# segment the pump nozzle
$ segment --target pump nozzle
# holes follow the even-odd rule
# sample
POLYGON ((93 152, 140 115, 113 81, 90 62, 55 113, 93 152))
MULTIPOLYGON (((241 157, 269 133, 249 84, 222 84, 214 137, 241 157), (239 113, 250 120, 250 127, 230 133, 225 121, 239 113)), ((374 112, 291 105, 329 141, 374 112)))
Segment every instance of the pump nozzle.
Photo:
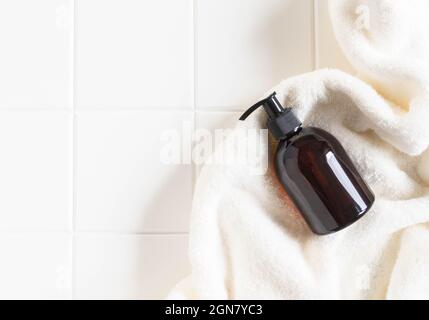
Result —
POLYGON ((273 92, 271 95, 264 99, 256 103, 247 110, 245 112, 240 118, 239 120, 243 121, 244 120, 252 113, 257 109, 262 106, 263 106, 265 110, 271 118, 274 117, 279 114, 284 112, 285 110, 280 103, 276 97, 276 92, 273 92))
POLYGON ((276 97, 276 92, 273 92, 270 96, 256 103, 243 113, 239 120, 243 121, 252 113, 257 109, 262 106, 268 115, 268 121, 267 126, 275 138, 279 139, 283 139, 296 132, 301 127, 301 122, 297 119, 293 113, 290 108, 284 108, 281 104, 276 97))

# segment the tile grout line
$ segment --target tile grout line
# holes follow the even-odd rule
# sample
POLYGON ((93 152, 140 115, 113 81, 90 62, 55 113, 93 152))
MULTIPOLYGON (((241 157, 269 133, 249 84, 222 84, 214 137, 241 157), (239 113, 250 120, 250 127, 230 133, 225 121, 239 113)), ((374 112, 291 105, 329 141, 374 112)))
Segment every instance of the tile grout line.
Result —
MULTIPOLYGON (((164 113, 173 112, 187 113, 200 112, 233 112, 237 111, 241 112, 243 110, 240 107, 231 105, 232 106, 210 106, 196 109, 192 108, 185 108, 163 107, 143 107, 139 108, 135 107, 85 107, 75 108, 78 113, 92 112, 96 111, 97 112, 161 112, 159 113, 166 112, 164 113)), ((36 110, 34 108, 30 110, 36 110)), ((67 110, 66 108, 62 110, 67 110)), ((194 102, 191 103, 194 104, 194 102)))
POLYGON ((0 106, 0 111, 13 112, 42 112, 46 111, 53 112, 60 112, 71 111, 71 107, 44 107, 38 106, 32 107, 20 106, 10 107, 6 107, 2 106, 1 108, 0 106))
POLYGON ((76 196, 77 186, 77 172, 76 168, 77 162, 77 129, 76 112, 77 90, 77 62, 76 64, 77 56, 77 12, 78 0, 73 0, 72 3, 73 26, 72 31, 72 121, 73 125, 72 134, 72 144, 73 148, 72 157, 72 206, 71 229, 71 299, 75 300, 75 291, 76 270, 75 266, 76 250, 75 238, 76 222, 77 194, 76 196))
POLYGON ((193 51, 192 49, 193 60, 192 64, 193 68, 193 82, 192 80, 193 86, 193 111, 195 112, 198 108, 198 69, 197 56, 198 58, 197 49, 197 27, 198 29, 197 22, 197 0, 193 0, 191 11, 192 11, 192 45, 193 51))
POLYGON ((93 107, 75 108, 75 110, 71 107, 0 107, 0 111, 13 112, 38 112, 42 111, 57 112, 71 112, 75 111, 76 113, 95 112, 155 112, 166 113, 171 112, 190 113, 197 112, 195 113, 214 112, 242 112, 242 108, 235 106, 210 106, 196 109, 192 108, 184 108, 164 107, 150 108, 144 107, 138 108, 134 107, 130 108, 124 107, 93 107))
POLYGON ((313 70, 317 70, 319 67, 319 14, 319 0, 313 0, 312 11, 312 19, 313 23, 312 28, 312 32, 313 64, 313 70))
MULTIPOLYGON (((193 88, 193 127, 194 133, 197 126, 197 122, 198 96, 198 39, 198 35, 197 30, 198 26, 197 13, 197 0, 193 0, 192 5, 192 35, 193 57, 193 82, 192 80, 193 88)), ((197 168, 191 157, 191 179, 192 183, 191 196, 191 202, 192 204, 194 195, 197 176, 197 168)))
MULTIPOLYGON (((75 231, 72 233, 76 236, 81 235, 92 235, 115 236, 174 236, 189 235, 189 231, 130 231, 112 230, 108 229, 104 230, 91 229, 87 230, 75 231)), ((70 230, 64 229, 65 230, 44 229, 40 229, 36 230, 32 229, 4 229, 0 230, 0 234, 25 235, 47 235, 45 234, 54 235, 70 235, 70 230)))
POLYGON ((156 231, 134 232, 124 231, 110 230, 81 230, 83 231, 78 231, 74 233, 77 235, 91 235, 114 236, 143 236, 141 237, 148 236, 184 236, 189 235, 189 231, 156 231))

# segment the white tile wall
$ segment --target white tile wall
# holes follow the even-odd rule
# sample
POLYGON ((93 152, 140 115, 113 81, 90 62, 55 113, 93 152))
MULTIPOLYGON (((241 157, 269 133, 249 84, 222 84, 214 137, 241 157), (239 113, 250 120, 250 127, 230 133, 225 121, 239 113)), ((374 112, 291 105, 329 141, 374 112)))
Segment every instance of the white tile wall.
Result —
POLYGON ((267 1, 255 0, 202 0, 196 2, 196 14, 197 90, 197 106, 204 108, 241 109, 252 101, 259 98, 269 88, 273 86, 286 77, 308 71, 312 68, 312 0, 271 0, 267 1))
POLYGON ((330 29, 324 0, 15 0, 0 3, 0 298, 133 298, 163 298, 173 284, 190 271, 187 255, 187 235, 192 192, 198 169, 196 165, 166 165, 161 162, 162 136, 166 129, 199 128, 215 129, 231 127, 242 109, 283 78, 311 70, 316 66, 331 66, 341 59, 330 29))
POLYGON ((165 299, 165 293, 169 291, 172 284, 177 282, 189 272, 189 266, 187 260, 183 256, 187 250, 187 235, 116 235, 83 234, 76 236, 75 276, 76 274, 75 291, 76 298, 81 299, 165 299))
POLYGON ((13 230, 20 231, 24 230, 35 231, 66 231, 71 229, 72 203, 71 173, 72 165, 72 113, 66 110, 47 111, 41 110, 24 111, 20 110, 0 110, 0 148, 1 152, 0 161, 0 230, 9 231, 13 230))
POLYGON ((192 0, 79 0, 77 6, 77 89, 77 106, 84 108, 102 107, 121 108, 148 108, 159 107, 192 108, 193 100, 193 71, 192 0))
POLYGON ((0 269, 0 299, 70 299, 72 294, 71 287, 71 241, 70 236, 60 233, 51 232, 39 233, 24 232, 24 233, 17 232, 13 233, 4 232, 0 234, 0 254, 1 258, 0 269))
POLYGON ((0 60, 0 107, 36 107, 43 108, 48 107, 61 108, 70 107, 72 90, 71 85, 72 78, 71 65, 73 43, 72 38, 73 23, 72 18, 72 0, 16 0, 12 1, 0 1, 0 37, 1 41, 0 60))
POLYGON ((165 130, 176 128, 181 131, 182 123, 193 123, 192 112, 140 111, 93 111, 77 113, 77 126, 76 193, 77 197, 76 212, 76 230, 81 231, 108 231, 133 233, 150 232, 187 232, 192 194, 192 165, 179 165, 163 164, 160 159, 162 145, 160 137, 165 130))

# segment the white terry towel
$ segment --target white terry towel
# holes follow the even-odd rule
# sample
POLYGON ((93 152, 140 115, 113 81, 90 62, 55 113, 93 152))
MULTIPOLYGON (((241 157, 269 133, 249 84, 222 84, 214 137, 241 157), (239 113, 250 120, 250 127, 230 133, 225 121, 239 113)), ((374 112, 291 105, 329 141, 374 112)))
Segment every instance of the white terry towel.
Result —
MULTIPOLYGON (((192 273, 187 283, 192 287, 192 294, 184 283, 171 293, 170 298, 184 297, 224 299, 376 299, 429 298, 429 156, 423 153, 429 144, 429 40, 427 36, 429 0, 331 0, 330 13, 337 39, 347 58, 356 71, 356 77, 336 70, 322 70, 285 80, 275 88, 267 92, 277 91, 279 100, 288 106, 293 106, 296 115, 307 125, 317 126, 330 132, 340 140, 361 173, 376 195, 375 205, 367 215, 351 226, 337 233, 326 236, 319 236, 312 234, 278 183, 271 166, 265 175, 253 175, 245 167, 225 165, 205 165, 196 188, 190 234, 190 254, 192 273)), ((260 110, 243 123, 239 122, 235 131, 243 128, 259 128, 265 126, 265 115, 260 110)), ((276 147, 272 145, 265 151, 272 154, 276 147)), ((224 141, 225 146, 231 143, 231 138, 224 141)), ((217 153, 224 152, 225 148, 218 148, 217 153)))

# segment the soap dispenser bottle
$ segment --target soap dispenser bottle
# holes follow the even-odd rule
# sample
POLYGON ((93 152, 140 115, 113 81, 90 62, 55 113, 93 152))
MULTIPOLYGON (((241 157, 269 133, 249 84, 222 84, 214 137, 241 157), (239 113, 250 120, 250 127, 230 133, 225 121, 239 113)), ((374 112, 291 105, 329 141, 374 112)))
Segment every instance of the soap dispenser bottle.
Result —
POLYGON ((268 115, 267 127, 275 139, 279 140, 275 157, 275 166, 278 179, 299 210, 312 231, 317 234, 324 235, 338 231, 352 224, 364 215, 371 207, 374 201, 374 195, 357 170, 339 141, 332 135, 326 131, 315 127, 303 127, 300 121, 289 108, 283 108, 274 93, 250 107, 239 119, 244 121, 253 111, 262 106, 268 115))

